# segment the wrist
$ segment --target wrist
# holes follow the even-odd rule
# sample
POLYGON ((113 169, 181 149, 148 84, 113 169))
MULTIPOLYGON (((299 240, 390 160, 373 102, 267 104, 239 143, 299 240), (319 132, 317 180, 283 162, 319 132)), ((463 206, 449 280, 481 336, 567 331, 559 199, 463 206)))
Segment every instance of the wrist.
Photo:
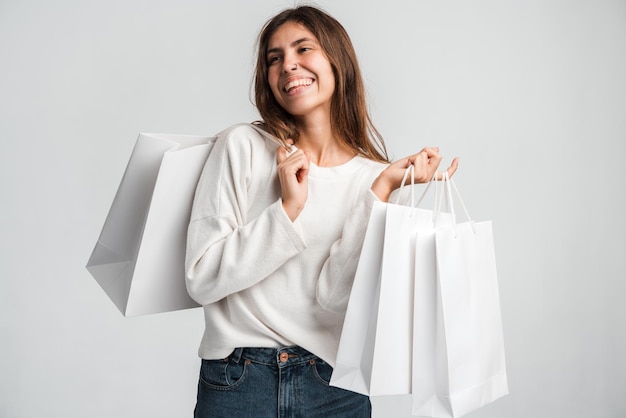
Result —
POLYGON ((297 205, 290 204, 288 203, 283 200, 282 203, 283 210, 291 221, 293 222, 297 219, 299 215, 302 210, 302 207, 297 205))
POLYGON ((381 201, 386 202, 389 200, 390 195, 393 190, 391 183, 387 180, 382 173, 376 178, 372 184, 371 190, 381 201))

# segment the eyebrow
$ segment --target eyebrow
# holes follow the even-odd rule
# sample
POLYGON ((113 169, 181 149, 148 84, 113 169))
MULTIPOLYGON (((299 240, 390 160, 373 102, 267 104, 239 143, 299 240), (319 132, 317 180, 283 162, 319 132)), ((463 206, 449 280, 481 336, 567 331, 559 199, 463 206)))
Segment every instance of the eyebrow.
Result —
MULTIPOLYGON (((317 43, 314 39, 305 37, 306 38, 302 38, 295 41, 290 44, 290 47, 293 47, 305 42, 313 42, 317 43)), ((266 55, 273 53, 281 52, 283 48, 276 47, 267 50, 266 55)))

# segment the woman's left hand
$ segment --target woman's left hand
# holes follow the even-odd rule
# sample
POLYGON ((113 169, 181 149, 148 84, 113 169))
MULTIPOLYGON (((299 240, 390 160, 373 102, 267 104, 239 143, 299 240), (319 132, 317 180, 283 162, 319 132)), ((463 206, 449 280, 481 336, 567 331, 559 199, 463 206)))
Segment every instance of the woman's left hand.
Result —
MULTIPOLYGON (((425 183, 433 179, 443 157, 439 153, 439 148, 434 147, 432 148, 425 148, 418 153, 396 161, 389 165, 376 179, 372 185, 372 190, 381 201, 387 202, 392 191, 400 187, 403 178, 406 170, 410 165, 414 165, 414 182, 419 183, 425 183)), ((454 158, 450 166, 447 170, 448 175, 452 178, 458 167, 459 158, 454 158)), ((443 173, 439 173, 438 180, 442 179, 443 173)))

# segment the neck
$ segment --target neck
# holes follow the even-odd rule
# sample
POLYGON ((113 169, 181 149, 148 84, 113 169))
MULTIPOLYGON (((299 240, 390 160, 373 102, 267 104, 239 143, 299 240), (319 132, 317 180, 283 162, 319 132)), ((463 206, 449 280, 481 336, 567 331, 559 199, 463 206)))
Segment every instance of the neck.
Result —
POLYGON ((322 120, 313 120, 310 118, 300 119, 298 126, 300 135, 297 142, 297 147, 308 153, 310 161, 321 167, 327 167, 340 165, 348 161, 357 154, 341 140, 334 135, 329 117, 322 120))

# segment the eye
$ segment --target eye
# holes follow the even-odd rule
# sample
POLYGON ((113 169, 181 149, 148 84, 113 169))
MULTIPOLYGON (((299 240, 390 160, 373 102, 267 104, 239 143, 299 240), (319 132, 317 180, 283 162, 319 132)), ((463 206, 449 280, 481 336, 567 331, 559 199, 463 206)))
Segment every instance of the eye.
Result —
POLYGON ((304 47, 300 47, 298 50, 299 53, 302 53, 312 50, 312 48, 308 46, 302 46, 304 47))
POLYGON ((272 55, 267 58, 267 62, 270 66, 280 61, 281 57, 278 55, 272 55))

